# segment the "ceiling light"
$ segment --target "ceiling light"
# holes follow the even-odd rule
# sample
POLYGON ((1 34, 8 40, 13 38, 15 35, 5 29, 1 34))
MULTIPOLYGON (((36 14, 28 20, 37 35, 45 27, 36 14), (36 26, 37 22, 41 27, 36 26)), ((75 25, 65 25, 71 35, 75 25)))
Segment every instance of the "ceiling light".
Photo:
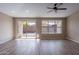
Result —
POLYGON ((15 11, 11 11, 11 13, 15 13, 15 11))
POLYGON ((26 13, 30 12, 28 11, 30 10, 25 10, 26 13))

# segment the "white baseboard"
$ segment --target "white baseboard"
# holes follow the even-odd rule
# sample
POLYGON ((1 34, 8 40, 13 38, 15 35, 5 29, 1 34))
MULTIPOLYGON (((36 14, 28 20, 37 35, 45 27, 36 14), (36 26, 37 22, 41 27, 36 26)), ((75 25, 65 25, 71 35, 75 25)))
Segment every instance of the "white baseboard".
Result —
POLYGON ((72 37, 67 37, 67 39, 77 43, 79 43, 79 41, 74 40, 72 37))
POLYGON ((6 39, 0 40, 0 44, 2 44, 11 40, 12 40, 12 38, 8 38, 6 39))

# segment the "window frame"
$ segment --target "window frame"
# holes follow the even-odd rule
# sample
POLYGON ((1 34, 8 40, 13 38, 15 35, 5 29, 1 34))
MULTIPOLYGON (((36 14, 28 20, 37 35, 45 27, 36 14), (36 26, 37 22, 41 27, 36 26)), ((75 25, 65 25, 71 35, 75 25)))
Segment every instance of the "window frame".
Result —
POLYGON ((49 22, 50 20, 43 20, 42 21, 42 34, 61 34, 63 33, 62 26, 63 28, 62 23, 63 25, 63 20, 59 20, 61 19, 57 20, 52 20, 50 21, 53 21, 54 24, 56 24, 56 21, 61 21, 61 26, 59 28, 57 25, 57 29, 60 28, 62 30, 58 33, 56 29, 56 33, 53 29, 54 32, 51 31, 50 33, 49 22), (43 21, 46 21, 47 21, 48 25, 47 24, 48 27, 47 28, 48 32, 46 33, 43 32, 43 28, 46 26, 43 26, 43 22, 44 23, 43 21), (60 33, 60 32, 61 32, 62 33, 60 33))

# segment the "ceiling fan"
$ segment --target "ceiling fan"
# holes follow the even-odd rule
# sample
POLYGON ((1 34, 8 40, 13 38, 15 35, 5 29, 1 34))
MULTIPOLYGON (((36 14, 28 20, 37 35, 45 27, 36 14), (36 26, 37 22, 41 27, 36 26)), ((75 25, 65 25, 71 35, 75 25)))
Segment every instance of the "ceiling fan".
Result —
MULTIPOLYGON (((49 7, 48 5, 47 9, 51 9, 47 12, 52 12, 53 11, 57 12, 59 10, 67 10, 67 8, 58 8, 62 5, 64 4, 62 3, 55 3, 53 7, 49 7)), ((49 4, 52 5, 52 4, 53 3, 49 4)))

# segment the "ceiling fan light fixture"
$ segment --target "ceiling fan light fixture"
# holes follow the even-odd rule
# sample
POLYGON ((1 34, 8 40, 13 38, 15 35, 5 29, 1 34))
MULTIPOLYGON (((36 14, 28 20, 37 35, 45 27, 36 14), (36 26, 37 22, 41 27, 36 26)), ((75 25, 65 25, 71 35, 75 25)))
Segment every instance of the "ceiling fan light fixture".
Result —
POLYGON ((59 8, 59 6, 60 6, 64 3, 56 3, 55 2, 54 7, 49 7, 47 8, 53 10, 51 11, 49 12, 51 12, 54 10, 57 14, 58 9, 59 10, 67 10, 67 8, 59 8))

